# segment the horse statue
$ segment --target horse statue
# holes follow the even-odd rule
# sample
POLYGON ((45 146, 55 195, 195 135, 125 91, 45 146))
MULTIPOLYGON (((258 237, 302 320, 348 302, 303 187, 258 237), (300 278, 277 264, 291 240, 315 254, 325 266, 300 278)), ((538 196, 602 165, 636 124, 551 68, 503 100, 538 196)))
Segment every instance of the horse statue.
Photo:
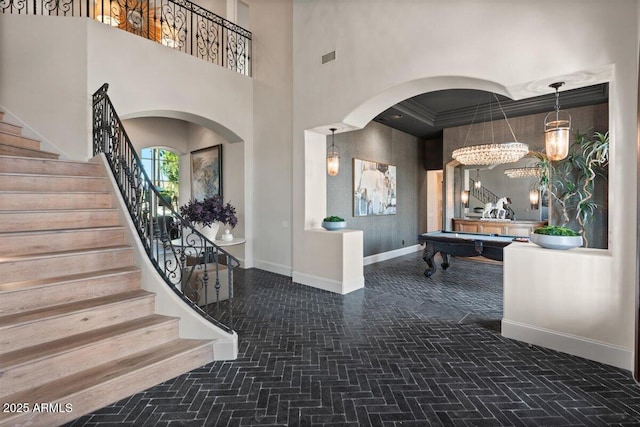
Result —
POLYGON ((496 203, 486 203, 482 214, 482 218, 488 218, 505 219, 506 213, 505 206, 509 205, 511 201, 508 197, 503 197, 498 199, 496 203), (495 217, 491 215, 495 212, 495 217))

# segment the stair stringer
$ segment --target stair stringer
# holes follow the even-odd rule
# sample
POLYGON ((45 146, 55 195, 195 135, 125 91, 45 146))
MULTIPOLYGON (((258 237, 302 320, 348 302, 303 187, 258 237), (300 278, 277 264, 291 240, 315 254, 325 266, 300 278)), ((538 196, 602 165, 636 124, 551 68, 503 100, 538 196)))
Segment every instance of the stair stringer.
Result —
POLYGON ((134 263, 141 271, 141 285, 142 289, 155 293, 155 309, 157 314, 180 318, 179 327, 179 334, 180 338, 207 340, 213 340, 213 350, 214 360, 236 360, 238 353, 238 337, 235 331, 231 334, 217 327, 197 313, 170 288, 156 270, 149 258, 139 238, 135 227, 128 213, 127 207, 111 172, 105 155, 102 153, 89 160, 103 165, 103 171, 109 182, 108 190, 113 196, 120 218, 120 222, 125 228, 125 242, 134 249, 134 263))

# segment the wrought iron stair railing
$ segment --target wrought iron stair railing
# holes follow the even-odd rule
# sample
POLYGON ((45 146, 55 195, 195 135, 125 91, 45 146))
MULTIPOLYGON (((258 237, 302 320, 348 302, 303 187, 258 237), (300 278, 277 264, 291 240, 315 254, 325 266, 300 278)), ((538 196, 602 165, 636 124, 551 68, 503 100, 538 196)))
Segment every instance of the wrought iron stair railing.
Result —
POLYGON ((0 5, 0 13, 11 14, 87 17, 154 41, 169 47, 235 71, 244 75, 251 76, 252 33, 251 32, 188 0, 1 0, 0 5))
POLYGON ((482 203, 496 203, 499 197, 485 187, 480 186, 480 188, 476 188, 475 183, 476 182, 473 178, 469 178, 470 182, 471 193, 470 194, 482 203))
POLYGON ((150 260, 167 285, 195 310, 217 326, 229 333, 233 332, 233 285, 234 269, 240 265, 239 260, 209 240, 176 212, 151 182, 107 94, 108 84, 104 84, 93 96, 93 139, 94 155, 104 153, 141 241, 150 260))

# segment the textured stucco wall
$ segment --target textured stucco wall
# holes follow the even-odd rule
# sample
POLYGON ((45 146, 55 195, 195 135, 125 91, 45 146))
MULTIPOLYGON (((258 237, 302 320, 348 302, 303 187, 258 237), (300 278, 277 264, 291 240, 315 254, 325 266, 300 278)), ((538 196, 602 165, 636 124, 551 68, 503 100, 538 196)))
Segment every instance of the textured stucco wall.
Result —
MULTIPOLYGON (((335 141, 341 150, 340 171, 336 177, 327 177, 327 215, 337 215, 346 219, 348 228, 364 230, 364 257, 406 247, 416 244, 416 236, 421 230, 421 205, 426 205, 426 193, 420 191, 426 175, 422 141, 412 136, 377 123, 372 122, 362 130, 336 134, 335 141), (393 215, 360 216, 353 217, 353 158, 395 165, 397 169, 397 213, 393 215)), ((330 144, 331 137, 327 137, 327 144, 330 144)))

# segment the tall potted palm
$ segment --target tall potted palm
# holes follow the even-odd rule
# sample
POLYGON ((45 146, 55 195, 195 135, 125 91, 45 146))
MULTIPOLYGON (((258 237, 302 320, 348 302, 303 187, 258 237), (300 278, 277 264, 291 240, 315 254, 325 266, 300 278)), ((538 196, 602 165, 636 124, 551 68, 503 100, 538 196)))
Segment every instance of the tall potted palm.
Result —
POLYGON ((588 225, 592 223, 597 213, 603 207, 594 201, 594 189, 597 177, 607 180, 609 155, 609 133, 594 132, 590 135, 576 131, 574 135, 575 141, 570 148, 569 155, 563 160, 556 162, 550 161, 544 153, 536 153, 541 173, 539 184, 541 192, 549 197, 549 204, 557 211, 556 220, 560 226, 573 226, 580 230, 586 248, 590 244, 587 235, 588 225))

